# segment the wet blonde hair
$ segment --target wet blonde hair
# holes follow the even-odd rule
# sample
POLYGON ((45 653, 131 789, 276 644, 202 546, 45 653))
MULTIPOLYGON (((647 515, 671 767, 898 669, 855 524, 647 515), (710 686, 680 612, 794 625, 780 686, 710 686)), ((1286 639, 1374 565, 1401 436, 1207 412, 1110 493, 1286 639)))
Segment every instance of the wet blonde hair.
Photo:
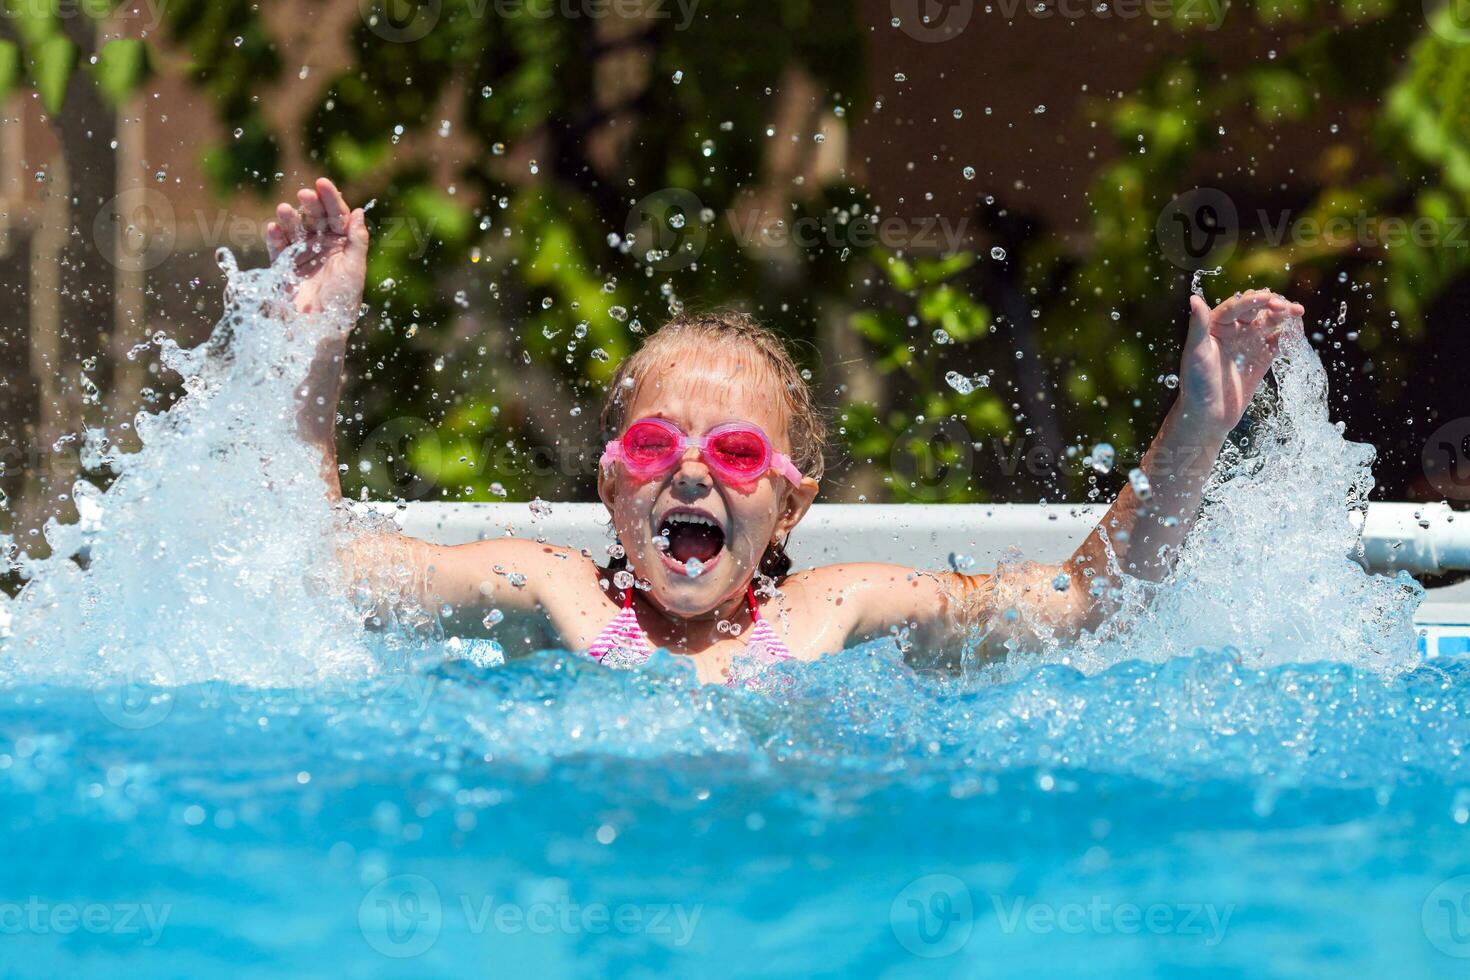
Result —
POLYGON ((811 388, 781 338, 746 314, 730 312, 680 314, 650 336, 636 352, 622 361, 613 375, 599 420, 604 437, 615 438, 626 426, 626 412, 637 391, 653 368, 684 351, 715 349, 744 361, 744 366, 755 369, 742 379, 749 383, 758 383, 758 375, 767 371, 785 411, 792 462, 802 474, 819 481, 824 474, 825 422, 815 403, 811 388))
MULTIPOLYGON (((613 375, 599 419, 604 438, 616 438, 625 428, 627 410, 640 386, 653 369, 686 351, 715 349, 742 361, 742 382, 754 384, 766 380, 778 389, 777 395, 785 411, 792 462, 803 475, 819 481, 824 475, 826 426, 806 379, 780 337, 747 315, 730 311, 696 314, 680 314, 651 335, 637 351, 622 361, 613 375)), ((778 580, 789 574, 792 563, 781 541, 768 546, 760 561, 759 572, 778 580)))

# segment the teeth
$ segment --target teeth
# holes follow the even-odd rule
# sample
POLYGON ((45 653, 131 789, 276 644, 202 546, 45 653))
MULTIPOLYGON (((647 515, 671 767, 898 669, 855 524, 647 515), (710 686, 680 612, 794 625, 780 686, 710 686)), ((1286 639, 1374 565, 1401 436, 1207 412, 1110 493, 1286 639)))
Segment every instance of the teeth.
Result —
POLYGON ((685 512, 681 512, 667 516, 664 520, 665 525, 680 523, 703 525, 713 527, 718 526, 714 520, 702 515, 685 512))

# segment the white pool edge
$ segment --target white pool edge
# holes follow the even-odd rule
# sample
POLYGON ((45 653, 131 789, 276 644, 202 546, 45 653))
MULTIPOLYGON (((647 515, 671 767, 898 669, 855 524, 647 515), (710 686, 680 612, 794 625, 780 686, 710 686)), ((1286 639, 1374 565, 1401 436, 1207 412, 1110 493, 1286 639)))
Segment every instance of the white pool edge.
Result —
MULTIPOLYGON (((973 557, 976 568, 992 568, 1010 545, 1037 561, 1058 561, 1068 556, 1107 510, 1103 504, 816 504, 792 537, 789 550, 798 567, 854 560, 890 562, 924 568, 945 568, 953 551, 973 557)), ((538 516, 528 503, 470 503, 422 502, 401 504, 378 503, 367 506, 393 516, 406 534, 445 545, 508 536, 535 538, 601 555, 611 539, 605 507, 597 503, 549 503, 549 512, 538 516)), ((1389 574, 1402 569, 1418 577, 1470 570, 1470 513, 1453 511, 1447 504, 1384 502, 1369 504, 1357 558, 1371 571, 1389 574)), ((1470 583, 1432 589, 1415 617, 1426 636, 1426 655, 1470 650, 1470 583)))

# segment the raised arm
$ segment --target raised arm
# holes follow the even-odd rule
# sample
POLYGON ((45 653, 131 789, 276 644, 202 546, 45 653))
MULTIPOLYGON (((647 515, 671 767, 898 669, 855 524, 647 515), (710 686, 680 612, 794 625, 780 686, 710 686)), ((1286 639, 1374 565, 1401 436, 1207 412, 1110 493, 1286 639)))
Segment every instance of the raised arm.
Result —
MULTIPOLYGON (((335 431, 348 339, 358 317, 363 294, 369 236, 363 209, 351 209, 332 181, 323 178, 298 193, 299 209, 283 201, 265 232, 271 263, 290 260, 296 277, 290 298, 298 315, 327 315, 337 328, 320 341, 308 375, 299 391, 298 430, 303 440, 321 452, 324 490, 334 501, 341 498, 335 431)), ((348 560, 352 565, 352 579, 388 601, 406 599, 450 620, 459 631, 478 626, 486 610, 543 615, 547 599, 560 594, 552 583, 568 580, 568 566, 592 564, 581 554, 526 541, 505 538, 444 548, 396 534, 379 533, 355 537, 348 560)), ((585 585, 597 581, 590 573, 569 577, 585 585)), ((594 595, 581 597, 586 608, 593 608, 594 595)))
POLYGON ((1137 579, 1158 580, 1165 575, 1197 514, 1205 482, 1230 430, 1238 423, 1271 365, 1284 325, 1305 313, 1302 307, 1268 291, 1252 291, 1228 299, 1212 310, 1199 296, 1192 297, 1190 323, 1182 360, 1180 394, 1138 468, 1142 476, 1130 480, 1101 521, 1069 559, 1059 565, 1030 565, 1007 571, 1002 585, 993 576, 930 572, 879 564, 848 564, 819 569, 794 577, 793 585, 837 611, 842 638, 826 642, 831 648, 899 628, 921 645, 953 643, 980 630, 987 633, 986 649, 998 655, 1007 639, 1023 639, 1037 622, 1054 636, 1065 637, 1097 626, 1108 613, 1106 594, 1114 566, 1137 579))
POLYGON ((1070 609, 1060 625, 1073 628, 1094 627, 1106 611, 1106 605, 1094 599, 1091 581, 1110 572, 1109 549, 1123 573, 1155 582, 1165 576, 1197 515, 1204 486, 1228 434, 1240 420, 1271 366, 1286 323, 1305 314, 1303 307, 1267 290, 1255 290, 1229 298, 1211 310, 1199 295, 1191 297, 1190 323, 1181 364, 1180 394, 1138 468, 1102 520, 1061 570, 1072 578, 1070 609))
POLYGON ((277 206, 276 220, 266 227, 266 245, 273 265, 287 249, 297 246, 290 257, 296 278, 291 297, 295 308, 300 314, 326 315, 339 327, 319 342, 310 372, 299 392, 298 430, 304 440, 322 454, 322 473, 329 495, 338 500, 341 495, 335 448, 336 413, 342 385, 348 337, 358 318, 365 278, 369 235, 363 209, 349 209, 341 194, 331 181, 321 177, 312 188, 298 191, 299 210, 284 201, 277 206))

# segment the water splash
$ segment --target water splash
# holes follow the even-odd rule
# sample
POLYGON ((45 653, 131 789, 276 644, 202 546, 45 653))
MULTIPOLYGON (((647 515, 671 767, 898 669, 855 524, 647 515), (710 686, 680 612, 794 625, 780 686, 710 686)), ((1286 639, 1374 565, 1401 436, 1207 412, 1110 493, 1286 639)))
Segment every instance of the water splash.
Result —
MULTIPOLYGON (((0 602, 0 677, 89 681, 119 677, 167 686, 211 680, 282 686, 371 674, 381 666, 386 649, 362 629, 367 596, 355 604, 339 561, 345 520, 322 494, 318 457, 296 434, 297 393, 320 340, 335 325, 293 316, 289 331, 275 311, 284 301, 286 271, 240 271, 225 252, 226 312, 208 342, 191 351, 158 337, 165 366, 183 376, 185 396, 167 412, 138 416, 139 453, 109 454, 100 433, 87 432, 83 457, 119 474, 105 494, 86 482, 74 489, 81 522, 45 526, 52 557, 13 556, 14 565, 28 581, 16 600, 0 602)), ((1201 649, 1229 649, 1248 667, 1330 660, 1390 674, 1414 662, 1412 615, 1423 591, 1405 572, 1392 579, 1366 574, 1352 559, 1371 487, 1372 447, 1347 442, 1328 416, 1326 373, 1297 323, 1288 330, 1269 384, 1252 406, 1248 436, 1227 448, 1208 485, 1203 512, 1168 579, 1159 586, 1115 576, 1113 598, 1122 610, 1104 629, 1073 644, 1045 643, 1039 652, 1017 652, 987 679, 1015 679, 1041 663, 1067 663, 1092 674, 1126 659, 1165 660, 1201 649)), ((1016 565, 1000 569, 1002 586, 1016 565)))
POLYGON ((113 677, 168 686, 221 678, 240 683, 287 685, 371 673, 377 663, 338 571, 338 520, 323 491, 319 456, 296 436, 297 389, 306 376, 317 342, 337 327, 321 318, 293 317, 289 329, 277 313, 285 299, 287 261, 270 270, 240 271, 224 249, 219 259, 227 278, 224 315, 206 343, 190 351, 159 335, 162 364, 183 378, 184 395, 169 411, 139 414, 134 425, 143 447, 136 453, 109 453, 99 433, 89 433, 83 463, 111 467, 117 477, 105 493, 83 480, 73 490, 82 521, 67 526, 50 519, 43 530, 52 555, 43 559, 11 551, 12 566, 27 581, 15 599, 0 601, 0 623, 8 624, 0 649, 0 677, 87 682, 113 677))
MULTIPOLYGON (((1015 654, 1002 673, 1013 678, 1041 663, 1068 663, 1091 674, 1129 658, 1159 661, 1191 654, 1200 649, 1227 650, 1244 665, 1259 668, 1291 663, 1335 661, 1387 675, 1412 666, 1417 659, 1413 616, 1424 590, 1406 571, 1392 577, 1370 574, 1354 561, 1372 486, 1373 447, 1344 440, 1344 426, 1329 419, 1326 371, 1297 320, 1288 326, 1270 377, 1248 411, 1244 434, 1226 446, 1207 484, 1201 513, 1166 580, 1156 585, 1113 574, 1111 597, 1122 609, 1103 629, 1074 644, 1043 641, 1040 651, 1015 654)), ((1019 561, 1001 565, 1001 583, 1027 567, 1019 561)), ((1016 603, 1016 615, 1027 616, 1023 603, 1016 603)))

